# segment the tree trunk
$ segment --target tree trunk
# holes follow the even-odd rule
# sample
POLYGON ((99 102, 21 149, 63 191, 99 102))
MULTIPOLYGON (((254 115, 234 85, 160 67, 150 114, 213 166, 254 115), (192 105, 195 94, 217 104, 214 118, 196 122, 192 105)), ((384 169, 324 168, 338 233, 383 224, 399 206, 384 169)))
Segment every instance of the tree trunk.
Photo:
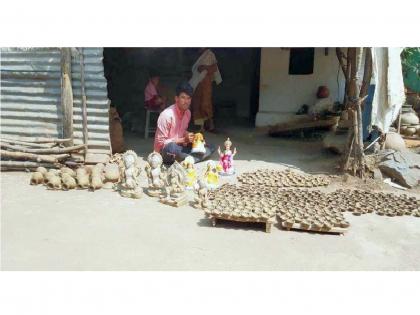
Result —
MULTIPOLYGON (((369 88, 372 75, 373 68, 372 67, 372 59, 371 50, 368 46, 368 48, 366 48, 365 60, 364 69, 364 73, 363 80, 360 91, 359 96, 361 98, 365 97, 368 93, 369 88)), ((364 107, 364 102, 362 102, 361 107, 362 105, 362 110, 364 107)))
POLYGON ((341 49, 342 48, 337 47, 336 50, 336 54, 345 79, 345 86, 344 95, 343 104, 346 104, 346 101, 348 93, 348 88, 349 82, 348 73, 349 65, 348 58, 346 64, 344 64, 344 57, 345 55, 341 49))

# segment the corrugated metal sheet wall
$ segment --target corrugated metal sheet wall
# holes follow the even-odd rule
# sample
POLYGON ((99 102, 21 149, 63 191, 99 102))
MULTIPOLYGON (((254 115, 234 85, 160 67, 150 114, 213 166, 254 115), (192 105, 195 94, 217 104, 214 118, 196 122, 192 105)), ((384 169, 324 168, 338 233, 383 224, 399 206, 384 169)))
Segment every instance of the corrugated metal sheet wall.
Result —
POLYGON ((1 48, 1 61, 0 65, 1 73, 1 87, 0 91, 1 97, 1 134, 14 138, 22 136, 28 136, 51 137, 55 138, 62 137, 63 132, 61 102, 61 64, 60 66, 61 54, 59 48, 1 48))
MULTIPOLYGON (((1 134, 13 138, 28 136, 63 138, 61 95, 61 53, 59 48, 1 48, 0 64, 1 74, 1 134)), ((85 72, 85 91, 87 99, 88 141, 88 160, 98 160, 98 155, 103 158, 111 153, 109 134, 107 83, 104 76, 102 48, 83 48, 85 72), (91 156, 96 154, 96 158, 91 156)), ((74 98, 73 111, 74 126, 74 144, 83 144, 81 87, 80 78, 81 69, 79 52, 72 48, 72 85, 74 98)))
MULTIPOLYGON (((99 155, 108 155, 111 153, 109 133, 109 109, 107 93, 107 82, 104 75, 103 60, 103 48, 83 48, 77 50, 83 52, 85 80, 85 92, 87 100, 88 144, 88 149, 89 156, 96 155, 95 161, 99 155)), ((80 55, 72 49, 72 82, 74 111, 73 116, 74 140, 75 144, 83 144, 82 112, 81 79, 80 55)))

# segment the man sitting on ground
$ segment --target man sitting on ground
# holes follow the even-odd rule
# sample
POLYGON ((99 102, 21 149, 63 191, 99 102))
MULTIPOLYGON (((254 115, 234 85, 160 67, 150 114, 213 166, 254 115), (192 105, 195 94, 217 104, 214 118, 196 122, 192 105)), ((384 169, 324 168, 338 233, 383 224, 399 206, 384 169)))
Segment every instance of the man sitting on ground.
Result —
POLYGON ((207 144, 205 153, 191 153, 192 145, 194 134, 187 131, 188 126, 191 118, 191 113, 189 109, 191 102, 191 98, 193 94, 193 89, 189 83, 185 82, 178 85, 176 89, 175 104, 171 105, 161 113, 158 119, 154 145, 154 150, 161 153, 165 164, 172 164, 175 160, 179 162, 183 161, 188 156, 192 156, 196 163, 206 159, 215 151, 215 147, 207 144))

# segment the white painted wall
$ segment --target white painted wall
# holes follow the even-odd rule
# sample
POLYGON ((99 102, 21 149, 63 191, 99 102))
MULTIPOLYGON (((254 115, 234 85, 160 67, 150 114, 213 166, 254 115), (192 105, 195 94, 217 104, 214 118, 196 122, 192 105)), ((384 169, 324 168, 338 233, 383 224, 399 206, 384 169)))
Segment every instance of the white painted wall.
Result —
POLYGON ((278 48, 262 48, 261 55, 260 84, 260 89, 259 110, 256 120, 256 126, 261 127, 284 122, 292 118, 297 110, 304 104, 313 105, 316 100, 316 94, 318 86, 325 85, 329 87, 331 98, 335 101, 342 101, 344 92, 345 81, 336 56, 335 48, 329 48, 329 54, 325 56, 325 48, 315 48, 314 65, 314 72, 310 75, 288 75, 290 50, 278 48), (337 84, 337 74, 339 84, 337 84))

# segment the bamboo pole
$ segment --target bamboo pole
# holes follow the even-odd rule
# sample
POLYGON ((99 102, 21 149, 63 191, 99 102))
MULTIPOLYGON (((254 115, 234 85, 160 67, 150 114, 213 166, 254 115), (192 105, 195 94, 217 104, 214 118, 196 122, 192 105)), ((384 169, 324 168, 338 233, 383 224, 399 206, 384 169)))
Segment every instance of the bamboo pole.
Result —
MULTIPOLYGON (((83 141, 87 149, 88 142, 87 111, 87 102, 85 90, 85 74, 84 61, 83 48, 80 48, 79 56, 81 57, 79 58, 80 64, 80 74, 81 86, 82 108, 82 112, 83 132, 83 141)), ((84 155, 85 160, 86 160, 87 150, 85 150, 84 155)))
POLYGON ((400 107, 398 118, 398 119, 397 131, 400 135, 401 123, 402 107, 400 107))
POLYGON ((38 167, 53 168, 57 168, 61 165, 57 164, 47 163, 28 161, 0 161, 0 165, 1 171, 17 171, 32 170, 37 168, 38 167))
POLYGON ((58 161, 57 157, 48 155, 39 155, 31 153, 17 152, 2 150, 0 150, 1 159, 2 158, 7 158, 19 160, 30 160, 38 162, 57 163, 58 161))
MULTIPOLYGON (((73 96, 71 80, 71 48, 62 48, 61 51, 61 102, 63 113, 63 135, 65 138, 69 138, 73 139, 73 96)), ((65 143, 66 146, 70 146, 73 144, 72 140, 65 143)))
POLYGON ((13 145, 19 145, 32 147, 43 148, 51 148, 52 146, 52 145, 36 143, 27 142, 16 140, 1 138, 0 141, 6 143, 13 145))
POLYGON ((0 143, 0 147, 16 151, 19 151, 25 153, 49 154, 57 154, 68 153, 76 151, 84 150, 86 146, 85 144, 68 147, 62 148, 35 149, 31 149, 20 147, 18 147, 4 143, 0 143))
MULTIPOLYGON (((59 144, 72 141, 73 140, 69 138, 63 139, 48 138, 40 137, 20 137, 17 139, 12 139, 6 138, 6 140, 11 140, 15 141, 15 140, 19 141, 35 143, 41 144, 44 143, 48 143, 59 144)), ((5 137, 1 138, 4 139, 4 138, 5 137)))

